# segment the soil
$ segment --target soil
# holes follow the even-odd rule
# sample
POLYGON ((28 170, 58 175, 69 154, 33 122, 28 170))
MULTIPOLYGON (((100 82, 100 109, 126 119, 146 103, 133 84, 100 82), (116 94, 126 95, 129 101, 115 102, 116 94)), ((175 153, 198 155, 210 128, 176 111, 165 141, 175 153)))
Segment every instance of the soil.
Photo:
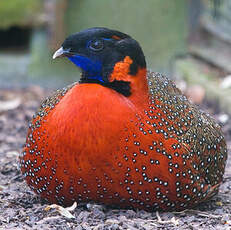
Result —
MULTIPOLYGON (((207 203, 200 204, 197 208, 180 212, 155 212, 151 213, 140 210, 113 209, 104 205, 88 204, 78 204, 76 208, 73 206, 71 211, 57 206, 50 206, 33 193, 25 183, 18 167, 18 157, 24 143, 29 122, 33 114, 39 105, 42 97, 50 93, 37 86, 24 89, 6 90, 0 90, 0 229, 75 229, 79 230, 90 229, 99 230, 108 229, 106 230, 128 229, 132 230, 139 229, 145 230, 154 229, 231 229, 231 159, 229 156, 223 183, 220 188, 220 192, 207 203)), ((203 104, 204 109, 208 110, 221 124, 226 137, 229 153, 231 150, 231 120, 228 115, 221 112, 218 106, 213 103, 207 102, 203 104)))

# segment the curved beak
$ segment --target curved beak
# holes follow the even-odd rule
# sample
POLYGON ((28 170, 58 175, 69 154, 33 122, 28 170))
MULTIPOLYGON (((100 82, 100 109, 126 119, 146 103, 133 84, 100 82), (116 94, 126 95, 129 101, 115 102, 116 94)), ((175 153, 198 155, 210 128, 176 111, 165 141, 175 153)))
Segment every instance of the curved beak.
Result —
POLYGON ((71 56, 71 52, 70 54, 69 50, 64 50, 62 46, 61 48, 56 51, 53 56, 53 60, 54 59, 62 57, 71 56))

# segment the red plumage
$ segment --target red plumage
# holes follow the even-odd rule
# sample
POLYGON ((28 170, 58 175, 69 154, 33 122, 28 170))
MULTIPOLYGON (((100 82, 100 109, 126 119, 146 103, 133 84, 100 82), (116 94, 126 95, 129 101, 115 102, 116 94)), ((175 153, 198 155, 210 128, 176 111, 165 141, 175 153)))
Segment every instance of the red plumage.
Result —
POLYGON ((191 207, 207 199, 216 194, 221 183, 227 156, 226 144, 220 128, 211 117, 198 110, 195 106, 191 105, 171 81, 159 74, 147 73, 145 68, 139 68, 135 77, 128 72, 133 61, 127 56, 124 60, 116 63, 109 79, 125 80, 130 82, 131 88, 131 96, 127 97, 111 89, 98 84, 74 84, 60 91, 45 100, 31 122, 25 147, 20 158, 21 168, 28 184, 37 193, 50 202, 69 205, 74 201, 92 201, 107 204, 151 210, 156 209, 167 210, 191 207))

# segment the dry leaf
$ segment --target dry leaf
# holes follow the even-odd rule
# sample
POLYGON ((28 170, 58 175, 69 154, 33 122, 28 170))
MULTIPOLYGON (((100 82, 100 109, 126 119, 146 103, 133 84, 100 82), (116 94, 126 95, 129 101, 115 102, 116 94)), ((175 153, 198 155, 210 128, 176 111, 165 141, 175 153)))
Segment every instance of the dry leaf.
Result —
POLYGON ((75 216, 74 216, 69 212, 72 211, 77 207, 77 203, 75 201, 72 206, 65 208, 59 205, 55 204, 50 205, 45 208, 45 211, 48 211, 53 208, 57 210, 61 215, 71 219, 71 218, 75 218, 75 216))

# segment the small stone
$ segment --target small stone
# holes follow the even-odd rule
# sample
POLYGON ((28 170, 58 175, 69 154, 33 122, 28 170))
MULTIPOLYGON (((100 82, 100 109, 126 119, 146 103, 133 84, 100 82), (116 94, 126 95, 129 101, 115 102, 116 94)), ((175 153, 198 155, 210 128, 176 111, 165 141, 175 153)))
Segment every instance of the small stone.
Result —
POLYGON ((111 230, 119 230, 120 228, 121 227, 117 224, 113 224, 111 227, 111 230))
POLYGON ((231 75, 227 75, 229 76, 226 76, 223 80, 220 85, 221 88, 226 89, 231 88, 231 75))
POLYGON ((221 114, 221 116, 220 114, 218 118, 219 122, 221 122, 223 124, 227 123, 229 119, 229 116, 226 114, 221 114))

